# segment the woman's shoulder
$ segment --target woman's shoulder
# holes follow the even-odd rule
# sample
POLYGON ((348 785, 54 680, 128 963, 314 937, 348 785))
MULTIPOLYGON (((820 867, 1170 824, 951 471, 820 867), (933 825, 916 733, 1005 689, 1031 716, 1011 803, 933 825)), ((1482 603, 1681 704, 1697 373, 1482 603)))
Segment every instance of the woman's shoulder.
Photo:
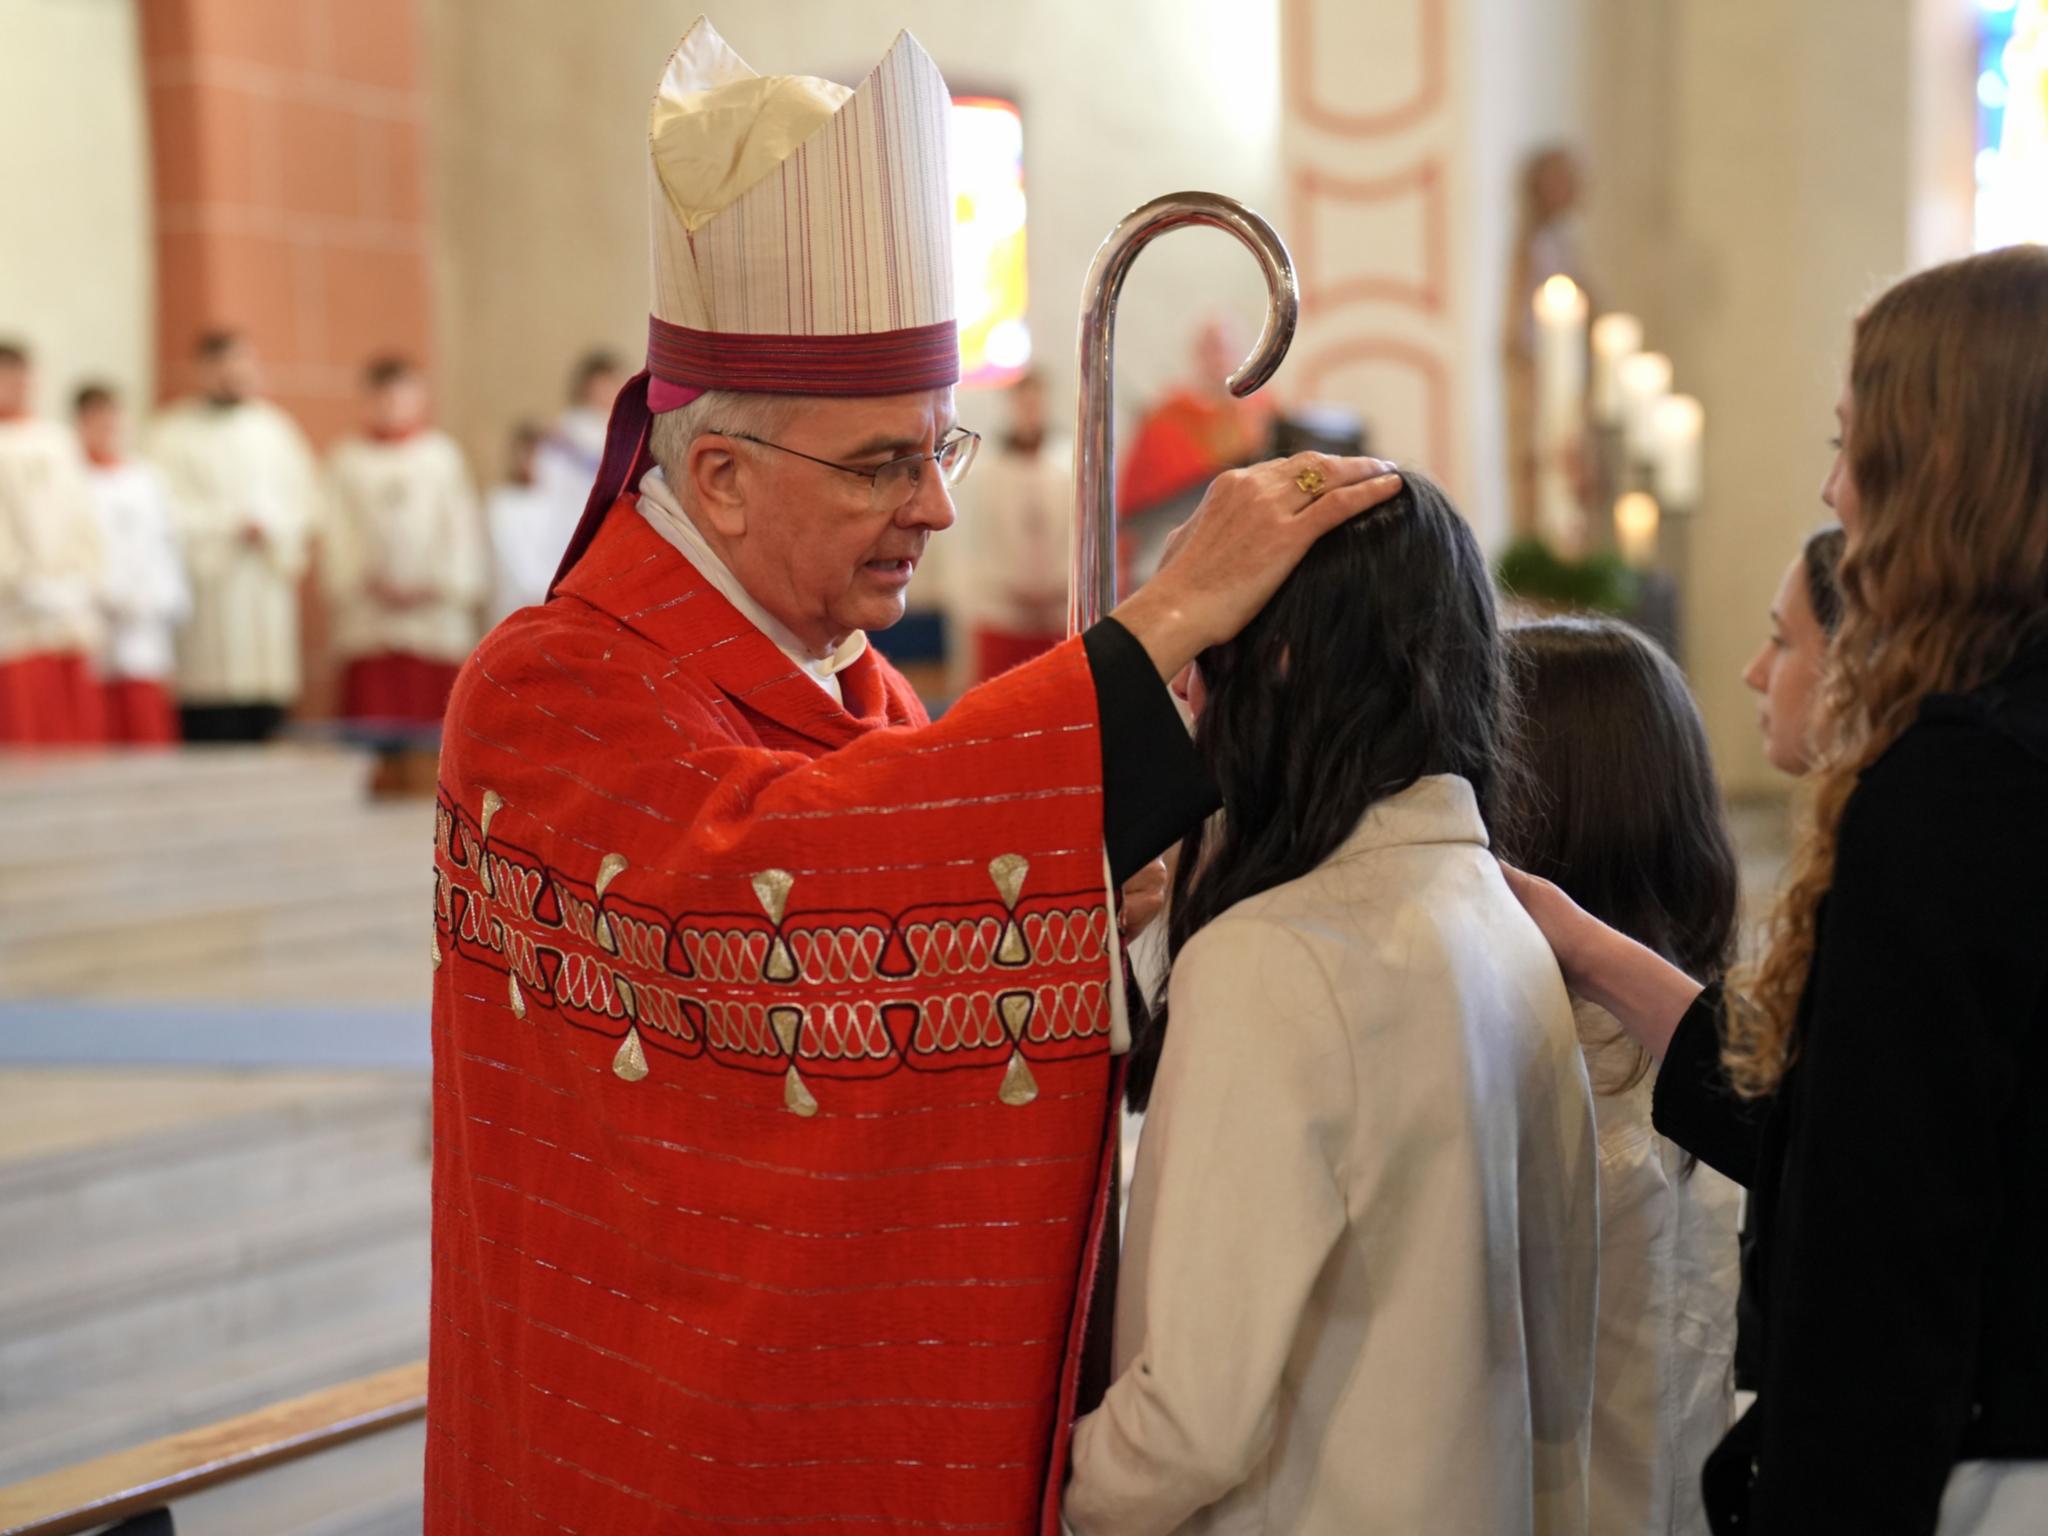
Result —
MULTIPOLYGON (((1943 910, 1967 922, 1989 907, 2004 910, 2024 892, 2040 889, 2039 871, 2048 854, 2048 750, 2039 751, 2015 729, 2014 714, 1975 695, 1956 695, 1930 701, 1915 722, 1862 773, 1842 816, 1836 866, 1842 877, 1874 880, 1916 906, 1943 910)), ((2019 725, 2034 725, 2033 710, 2018 711, 2019 725)), ((2048 739, 2048 712, 2038 725, 2048 739)))

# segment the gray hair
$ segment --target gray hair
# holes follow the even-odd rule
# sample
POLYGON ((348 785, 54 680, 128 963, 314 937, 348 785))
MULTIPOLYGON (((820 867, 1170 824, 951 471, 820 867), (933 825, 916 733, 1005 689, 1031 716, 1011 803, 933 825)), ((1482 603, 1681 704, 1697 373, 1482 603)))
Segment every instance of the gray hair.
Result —
POLYGON ((650 452, 679 496, 683 493, 683 469, 690 446, 699 436, 720 432, 772 439, 788 426, 808 397, 712 390, 680 408, 654 415, 650 437, 650 452))

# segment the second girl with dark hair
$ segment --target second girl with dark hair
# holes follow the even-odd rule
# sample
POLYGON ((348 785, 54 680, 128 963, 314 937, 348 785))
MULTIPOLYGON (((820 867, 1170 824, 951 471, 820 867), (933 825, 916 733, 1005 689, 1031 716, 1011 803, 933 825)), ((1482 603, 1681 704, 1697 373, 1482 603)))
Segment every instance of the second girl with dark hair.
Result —
POLYGON ((1078 1425, 1065 1516, 1079 1536, 1138 1536, 1253 1529, 1360 1536, 1466 1531, 1508 1536, 1584 1530, 1597 1229, 1593 1109, 1568 1001, 1555 966, 1501 878, 1482 816, 1498 793, 1507 695, 1489 572, 1467 526, 1435 487, 1414 474, 1386 507, 1323 538, 1238 640, 1203 653, 1191 691, 1199 751, 1222 795, 1222 816, 1183 845, 1172 907, 1166 1004, 1134 1051, 1133 1100, 1151 1104, 1135 1177, 1116 1324, 1117 1377, 1100 1409, 1078 1425))
MULTIPOLYGON (((1499 828, 1502 856, 1557 883, 1580 905, 1705 983, 1720 979, 1730 961, 1737 921, 1739 874, 1704 729, 1676 663, 1640 634, 1617 621, 1558 619, 1518 627, 1508 636, 1521 702, 1523 753, 1532 783, 1499 828)), ((1604 1008, 1575 998, 1574 1010, 1594 1089, 1600 1152, 1600 1276, 1589 1487, 1591 1536, 1706 1536, 1699 1470, 1732 1421, 1740 1191, 1730 1179, 1695 1162, 1653 1130, 1651 1061, 1604 1008)))

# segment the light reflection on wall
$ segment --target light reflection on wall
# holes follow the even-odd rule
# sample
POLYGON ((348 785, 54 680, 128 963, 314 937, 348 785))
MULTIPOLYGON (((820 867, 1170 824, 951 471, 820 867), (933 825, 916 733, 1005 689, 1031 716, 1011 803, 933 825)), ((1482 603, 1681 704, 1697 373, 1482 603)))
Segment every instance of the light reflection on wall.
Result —
POLYGON ((956 210, 955 242, 956 296, 964 385, 999 385, 1014 379, 1031 361, 1031 339, 1026 320, 1026 206, 1023 182, 1021 117, 1014 103, 990 97, 956 97, 953 102, 952 171, 956 210))
POLYGON ((2048 241, 2048 0, 1979 0, 1978 148, 1976 166, 1976 244, 1980 250, 2026 241, 2048 241))

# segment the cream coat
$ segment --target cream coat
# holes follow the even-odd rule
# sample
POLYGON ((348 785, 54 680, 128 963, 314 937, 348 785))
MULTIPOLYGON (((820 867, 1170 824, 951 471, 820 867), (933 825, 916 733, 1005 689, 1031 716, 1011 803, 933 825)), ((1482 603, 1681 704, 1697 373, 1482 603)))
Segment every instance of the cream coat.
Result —
POLYGON ((105 580, 105 556, 82 456, 71 433, 57 423, 29 419, 0 422, 0 662, 42 653, 92 653, 102 638, 99 604, 105 580))
POLYGON ((1288 1533, 1293 1536, 1526 1536, 1584 1532, 1598 1232, 1594 1114, 1567 997, 1548 948, 1502 881, 1467 782, 1438 775, 1375 807, 1339 852, 1310 875, 1239 904, 1185 947, 1171 979, 1171 1030, 1137 1162, 1116 1323, 1117 1379, 1101 1409, 1078 1425, 1065 1516, 1079 1536, 1162 1536, 1168 1532, 1288 1533))
POLYGON ((315 464, 302 433, 286 413, 268 402, 250 401, 226 408, 195 399, 170 407, 158 421, 149 441, 149 455, 165 476, 192 597, 192 614, 178 638, 178 693, 186 702, 203 705, 292 702, 300 691, 299 582, 307 567, 318 494, 315 464))
POLYGON ((352 438, 331 454, 321 546, 322 581, 332 606, 332 649, 344 659, 395 651, 445 663, 465 660, 478 638, 478 615, 489 581, 486 540, 472 482, 458 446, 447 434, 429 429, 391 443, 352 438), (378 586, 424 596, 422 601, 398 605, 379 595, 378 586))
MULTIPOLYGON (((1740 1189, 1703 1163, 1686 1172, 1684 1153, 1652 1130, 1652 1078, 1646 1076, 1621 1093, 1597 1092, 1594 1100, 1599 1139, 1601 1238, 1591 1470, 1593 1536, 1708 1536, 1699 1473, 1732 1421, 1740 1189)), ((1627 1081, 1636 1058, 1615 1018, 1582 1000, 1573 1005, 1581 1043, 1596 1090, 1627 1081)))

